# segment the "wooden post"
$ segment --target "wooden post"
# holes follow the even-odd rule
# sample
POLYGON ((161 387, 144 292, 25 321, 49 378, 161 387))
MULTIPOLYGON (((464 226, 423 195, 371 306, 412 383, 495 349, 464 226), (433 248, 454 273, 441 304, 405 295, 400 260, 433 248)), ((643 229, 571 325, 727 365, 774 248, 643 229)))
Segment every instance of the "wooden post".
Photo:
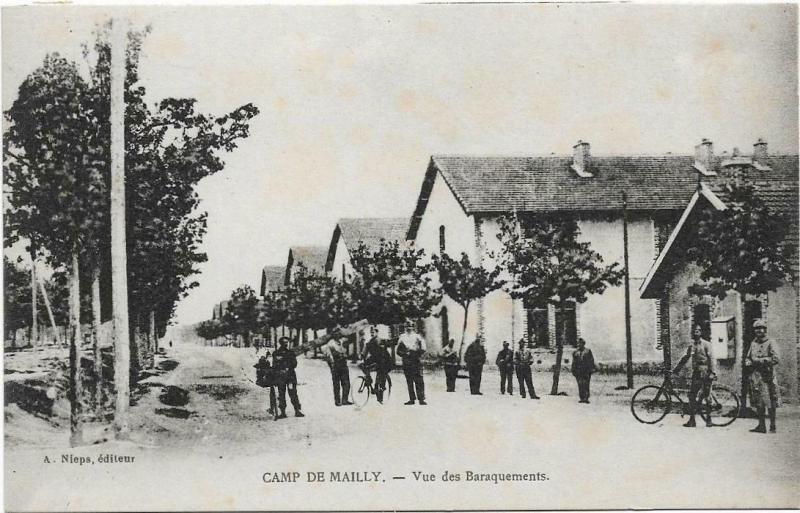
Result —
POLYGON ((630 304, 629 262, 628 247, 628 231, 627 208, 627 195, 623 191, 622 196, 623 230, 624 270, 625 313, 626 354, 626 363, 627 385, 628 389, 632 389, 634 385, 633 378, 632 349, 631 321, 630 304))
POLYGON ((100 272, 99 264, 97 261, 93 263, 92 274, 91 292, 92 306, 92 343, 95 378, 95 386, 94 403, 96 414, 100 415, 102 404, 102 391, 103 387, 102 372, 102 360, 99 341, 101 320, 100 272))
POLYGON ((60 334, 57 328, 48 295, 41 276, 37 276, 37 280, 39 287, 39 289, 42 295, 50 323, 53 330, 53 337, 56 341, 60 338, 60 334))
POLYGON ((111 254, 114 332, 114 359, 116 398, 115 411, 115 425, 118 435, 124 437, 129 433, 128 414, 130 395, 130 346, 127 271, 125 199, 125 105, 124 94, 126 70, 126 48, 127 24, 119 18, 112 20, 111 55, 111 82, 110 113, 111 139, 111 254))
POLYGON ((155 313, 153 309, 149 313, 149 326, 148 349, 148 364, 149 368, 153 368, 154 366, 155 353, 157 345, 157 339, 155 323, 155 313))

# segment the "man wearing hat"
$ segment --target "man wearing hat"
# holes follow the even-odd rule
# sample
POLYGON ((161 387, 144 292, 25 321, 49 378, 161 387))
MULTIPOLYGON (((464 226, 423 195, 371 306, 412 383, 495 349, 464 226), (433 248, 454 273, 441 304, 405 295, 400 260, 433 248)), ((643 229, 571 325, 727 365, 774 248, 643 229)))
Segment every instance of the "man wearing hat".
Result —
POLYGON ((280 413, 276 416, 276 420, 286 418, 285 410, 286 408, 286 393, 288 389, 289 395, 296 417, 304 417, 297 393, 297 379, 295 371, 297 364, 296 356, 294 352, 286 346, 289 341, 288 337, 281 337, 279 340, 279 348, 274 351, 273 356, 273 366, 278 375, 277 379, 278 395, 278 406, 280 413))
POLYGON ((482 395, 480 388, 482 376, 482 369, 486 359, 486 352, 482 342, 484 341, 479 335, 466 349, 464 357, 469 376, 470 388, 471 395, 482 395))
POLYGON ((354 404, 349 401, 350 388, 349 369, 347 363, 347 349, 346 351, 347 338, 337 331, 326 345, 324 351, 326 355, 331 373, 333 389, 334 401, 336 406, 349 405, 354 404))
POLYGON ((753 324, 755 335, 747 354, 745 362, 750 371, 749 380, 751 395, 751 401, 757 412, 759 421, 757 427, 751 430, 753 432, 766 433, 765 418, 765 410, 768 409, 770 421, 770 433, 776 433, 775 423, 777 400, 774 369, 779 362, 779 355, 776 342, 767 338, 767 326, 765 321, 758 319, 753 324))
MULTIPOLYGON (((695 324, 692 334, 693 340, 686 353, 679 362, 673 372, 677 373, 691 358, 692 372, 691 383, 689 393, 689 409, 690 419, 683 427, 696 427, 695 418, 698 400, 705 400, 710 393, 711 382, 716 378, 716 362, 710 342, 702 338, 702 329, 699 324, 695 324)), ((710 419, 706 419, 706 427, 712 427, 710 419)))
POLYGON ((496 359, 496 363, 500 376, 500 391, 502 396, 507 391, 509 395, 513 395, 513 383, 514 359, 513 350, 509 348, 509 343, 506 341, 503 342, 503 347, 498 353, 496 359))
POLYGON ((405 332, 399 336, 397 349, 397 353, 401 356, 402 360, 403 369, 407 384, 409 399, 404 405, 413 405, 416 400, 421 405, 426 405, 424 385, 424 379, 422 373, 421 356, 427 349, 424 338, 415 331, 413 321, 408 321, 405 326, 405 332))

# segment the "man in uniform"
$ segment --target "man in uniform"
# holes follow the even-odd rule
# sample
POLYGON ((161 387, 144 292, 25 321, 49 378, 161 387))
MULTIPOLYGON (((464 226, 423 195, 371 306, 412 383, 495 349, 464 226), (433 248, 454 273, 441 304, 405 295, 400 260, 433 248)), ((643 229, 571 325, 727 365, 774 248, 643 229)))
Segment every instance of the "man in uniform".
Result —
POLYGON ((757 427, 750 432, 766 433, 765 418, 765 409, 769 409, 770 424, 769 433, 776 433, 776 423, 777 391, 775 381, 774 368, 779 362, 779 355, 776 342, 767 338, 767 326, 765 321, 759 319, 754 322, 755 337, 752 341, 746 357, 746 363, 750 370, 749 378, 751 401, 757 412, 759 421, 757 427))
POLYGON ((446 378, 446 392, 455 392, 455 385, 459 368, 459 357, 458 353, 454 348, 454 340, 451 338, 442 350, 440 357, 442 361, 446 378))
MULTIPOLYGON (((695 417, 697 409, 698 397, 701 401, 706 399, 710 392, 711 383, 716 377, 716 362, 713 356, 713 351, 710 342, 702 338, 702 327, 697 323, 692 331, 693 342, 688 348, 686 353, 679 362, 672 373, 677 373, 691 358, 692 373, 689 397, 690 418, 684 427, 696 427, 695 417)), ((708 427, 712 426, 710 419, 705 419, 708 427)))
POLYGON ((401 334, 398 340, 397 352, 401 356, 402 360, 403 369, 407 384, 409 399, 404 405, 413 405, 416 399, 420 405, 426 405, 424 386, 424 379, 422 373, 421 357, 427 348, 424 339, 415 331, 413 322, 407 321, 405 328, 405 332, 401 334))
POLYGON ((501 395, 505 394, 506 389, 509 395, 513 395, 513 381, 514 365, 513 350, 509 348, 509 343, 506 341, 503 342, 503 348, 497 353, 496 362, 500 375, 500 385, 501 395))
POLYGON ((573 353, 573 357, 571 371, 577 382, 580 403, 589 403, 591 375, 597 370, 591 349, 586 348, 586 343, 583 338, 579 338, 577 343, 578 347, 573 353))
POLYGON ((331 373, 332 379, 335 406, 348 405, 354 404, 348 400, 350 389, 349 370, 347 363, 347 352, 344 345, 347 343, 346 337, 337 333, 331 339, 325 346, 325 351, 331 373))
POLYGON ((280 412, 276 419, 281 419, 286 418, 285 410, 286 408, 286 395, 287 389, 295 413, 295 417, 304 417, 298 397, 297 392, 297 379, 295 371, 297 364, 296 356, 294 352, 286 346, 290 340, 286 337, 279 338, 279 348, 273 353, 273 366, 278 375, 277 383, 278 389, 278 405, 280 412))
POLYGON ((482 369, 486 359, 486 351, 482 344, 482 339, 479 335, 467 348, 464 357, 469 375, 470 387, 470 393, 473 395, 483 395, 480 391, 480 387, 482 375, 482 369))
POLYGON ((366 343, 362 356, 362 369, 368 376, 371 370, 375 370, 376 374, 373 388, 377 399, 379 403, 383 403, 383 396, 386 389, 386 385, 389 380, 389 374, 394 364, 390 353, 383 342, 378 338, 378 329, 373 325, 370 329, 370 340, 366 343))
POLYGON ((268 351, 266 354, 260 357, 257 363, 253 366, 256 370, 256 385, 269 389, 269 405, 268 414, 273 415, 277 421, 276 393, 274 383, 274 374, 271 363, 268 361, 269 353, 268 351))
POLYGON ((530 398, 538 400, 532 380, 531 366, 533 362, 533 355, 530 349, 526 347, 524 338, 519 339, 519 349, 515 352, 514 361, 516 368, 516 372, 519 383, 521 397, 526 398, 526 385, 530 398))

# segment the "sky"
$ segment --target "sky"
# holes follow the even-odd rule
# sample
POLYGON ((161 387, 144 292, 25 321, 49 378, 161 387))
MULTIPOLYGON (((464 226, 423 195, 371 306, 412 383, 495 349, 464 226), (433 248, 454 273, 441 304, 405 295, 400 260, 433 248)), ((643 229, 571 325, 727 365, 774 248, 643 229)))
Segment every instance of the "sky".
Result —
POLYGON ((2 10, 2 109, 12 104, 19 85, 50 51, 81 62, 80 42, 90 41, 93 27, 112 16, 127 16, 134 27, 152 26, 144 45, 140 73, 152 104, 166 97, 196 97, 200 110, 219 115, 251 101, 262 111, 252 122, 250 137, 224 158, 226 169, 200 182, 201 208, 209 213, 208 232, 202 245, 209 258, 197 279, 200 284, 178 306, 175 322, 190 323, 210 318, 213 305, 242 283, 258 289, 262 266, 285 264, 290 245, 329 245, 337 218, 411 216, 431 154, 568 154, 579 139, 591 142, 593 154, 691 154, 703 136, 713 141, 717 152, 738 147, 747 154, 760 136, 768 141, 770 153, 798 153, 797 7, 792 5, 690 5, 552 4, 480 5, 395 6, 89 7, 61 6, 9 7, 2 10))

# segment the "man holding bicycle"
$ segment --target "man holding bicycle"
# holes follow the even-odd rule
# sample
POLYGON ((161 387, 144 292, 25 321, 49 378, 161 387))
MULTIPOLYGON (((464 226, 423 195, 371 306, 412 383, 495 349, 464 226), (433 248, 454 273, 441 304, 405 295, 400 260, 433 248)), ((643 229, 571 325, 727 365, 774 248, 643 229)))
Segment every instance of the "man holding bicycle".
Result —
MULTIPOLYGON (((713 356, 713 350, 710 342, 702 338, 702 329, 699 324, 695 324, 692 334, 693 342, 672 372, 676 374, 691 358, 692 372, 690 389, 688 393, 689 398, 690 420, 683 427, 696 427, 695 418, 699 396, 700 401, 706 400, 710 394, 712 381, 716 379, 716 362, 713 356)), ((710 418, 706 420, 706 427, 712 427, 710 418)))
POLYGON ((373 369, 376 372, 374 385, 374 392, 379 403, 383 403, 383 396, 389 376, 388 375, 393 366, 392 357, 388 350, 378 337, 377 327, 373 326, 370 329, 370 339, 366 344, 363 351, 361 369, 368 376, 373 369))

